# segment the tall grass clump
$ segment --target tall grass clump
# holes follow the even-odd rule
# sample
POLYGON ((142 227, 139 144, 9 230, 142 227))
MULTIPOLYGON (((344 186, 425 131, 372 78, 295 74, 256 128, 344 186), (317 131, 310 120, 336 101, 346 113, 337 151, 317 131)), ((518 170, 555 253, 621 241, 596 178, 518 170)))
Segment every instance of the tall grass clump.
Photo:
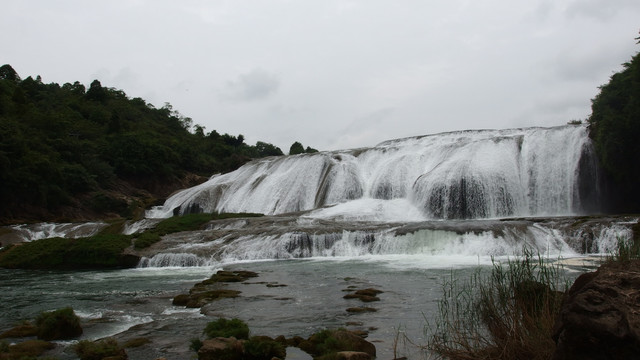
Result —
POLYGON ((439 304, 439 311, 434 324, 428 324, 425 329, 428 341, 426 350, 446 359, 550 359, 555 349, 555 344, 552 338, 553 327, 560 310, 563 294, 570 284, 561 277, 563 273, 559 265, 547 264, 541 256, 534 256, 531 251, 525 250, 522 257, 509 261, 505 264, 494 261, 490 273, 478 271, 468 281, 461 281, 453 276, 444 285, 444 295, 439 304))

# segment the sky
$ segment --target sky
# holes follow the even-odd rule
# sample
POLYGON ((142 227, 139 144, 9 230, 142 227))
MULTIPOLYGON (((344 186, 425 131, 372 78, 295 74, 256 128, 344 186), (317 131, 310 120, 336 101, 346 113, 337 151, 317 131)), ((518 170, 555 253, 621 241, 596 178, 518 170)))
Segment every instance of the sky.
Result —
POLYGON ((141 97, 158 108, 168 104, 206 130, 243 136, 250 146, 261 140, 279 146, 286 154, 294 140, 323 151, 371 146, 390 139, 468 129, 494 129, 561 125, 573 120, 584 120, 589 116, 591 100, 614 73, 640 49, 635 39, 640 29, 640 0, 364 0, 360 1, 312 0, 111 0, 107 1, 65 0, 4 1, 0 15, 0 64, 10 64, 22 78, 40 75, 45 83, 81 82, 87 86, 96 78, 105 86, 122 90, 130 97, 141 97))

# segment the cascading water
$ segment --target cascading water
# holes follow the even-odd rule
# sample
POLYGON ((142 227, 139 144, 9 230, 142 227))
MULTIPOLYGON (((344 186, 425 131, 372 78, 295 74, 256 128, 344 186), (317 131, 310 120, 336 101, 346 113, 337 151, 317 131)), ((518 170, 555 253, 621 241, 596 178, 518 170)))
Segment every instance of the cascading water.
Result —
POLYGON ((407 212, 419 211, 425 219, 470 219, 521 216, 573 215, 594 208, 594 197, 581 196, 581 192, 597 193, 598 181, 589 138, 585 126, 564 126, 552 128, 538 128, 503 130, 463 131, 388 141, 371 148, 267 158, 254 161, 231 173, 215 176, 203 184, 182 191, 169 198, 163 206, 148 212, 148 217, 169 217, 176 211, 186 213, 191 211, 218 212, 254 212, 266 214, 278 214, 308 210, 365 199, 384 200, 405 200, 407 212))
POLYGON ((164 236, 162 249, 156 249, 157 253, 140 261, 140 267, 189 266, 213 266, 240 261, 273 260, 315 258, 404 257, 427 262, 444 261, 439 266, 450 266, 452 261, 467 265, 490 263, 493 257, 508 257, 528 251, 553 259, 581 256, 592 254, 605 255, 614 252, 619 241, 629 242, 632 238, 631 228, 639 219, 624 217, 615 218, 597 217, 586 219, 572 217, 507 220, 472 220, 426 221, 402 223, 382 223, 335 220, 312 217, 327 214, 310 212, 298 217, 293 215, 246 219, 241 221, 234 219, 212 221, 207 229, 195 233, 164 236))

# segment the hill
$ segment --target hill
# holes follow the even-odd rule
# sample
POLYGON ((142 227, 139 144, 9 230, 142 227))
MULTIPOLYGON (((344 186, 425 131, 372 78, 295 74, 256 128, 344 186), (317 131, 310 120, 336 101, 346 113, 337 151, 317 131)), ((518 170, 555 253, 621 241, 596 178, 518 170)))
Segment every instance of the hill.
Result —
POLYGON ((130 98, 121 90, 105 87, 96 79, 87 89, 82 83, 45 84, 40 77, 22 79, 9 64, 0 68, 0 200, 0 224, 30 221, 75 220, 118 216, 133 217, 145 207, 178 189, 197 184, 212 174, 232 171, 253 158, 283 154, 281 150, 273 145, 262 142, 252 145, 245 144, 243 135, 220 134, 214 130, 205 134, 203 127, 193 124, 192 119, 181 114, 168 103, 159 109, 139 97, 130 98))

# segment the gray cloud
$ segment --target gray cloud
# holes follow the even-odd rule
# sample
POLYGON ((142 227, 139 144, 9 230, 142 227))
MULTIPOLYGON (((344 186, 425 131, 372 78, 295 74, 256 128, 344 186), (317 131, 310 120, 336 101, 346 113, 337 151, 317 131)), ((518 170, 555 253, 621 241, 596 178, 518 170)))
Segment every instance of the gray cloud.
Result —
POLYGON ((633 38, 639 36, 640 2, 636 0, 534 0, 523 2, 504 0, 470 1, 465 0, 407 1, 365 0, 286 1, 272 0, 220 1, 119 0, 106 2, 32 0, 7 2, 0 13, 0 33, 12 35, 3 38, 3 63, 10 63, 22 77, 41 75, 44 82, 81 82, 87 85, 97 76, 104 86, 122 89, 131 97, 140 97, 160 107, 166 102, 201 126, 223 133, 243 134, 249 144, 261 139, 287 150, 294 140, 321 150, 367 146, 388 139, 453 130, 518 126, 555 126, 590 114, 590 101, 602 84, 640 49, 633 38))
POLYGON ((277 92, 280 85, 280 81, 275 75, 271 74, 264 70, 260 69, 255 69, 247 73, 239 75, 235 80, 227 82, 226 86, 223 92, 223 97, 237 101, 253 101, 267 98, 277 92))

